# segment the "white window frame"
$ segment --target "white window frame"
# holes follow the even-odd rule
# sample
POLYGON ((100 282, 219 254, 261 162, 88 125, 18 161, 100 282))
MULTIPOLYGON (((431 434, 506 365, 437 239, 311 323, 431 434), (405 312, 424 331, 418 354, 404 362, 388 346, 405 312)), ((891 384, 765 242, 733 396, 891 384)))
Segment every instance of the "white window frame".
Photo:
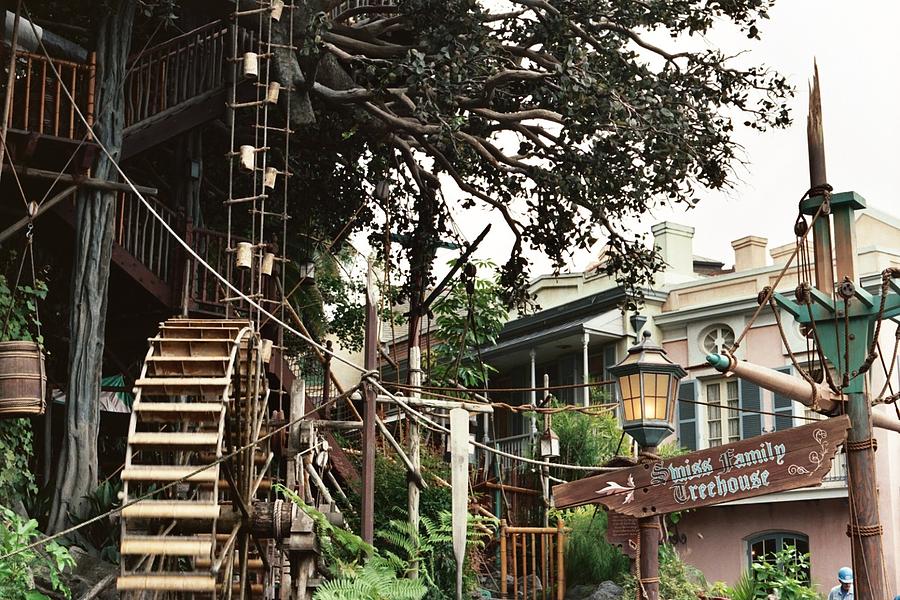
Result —
POLYGON ((742 422, 740 409, 740 384, 736 378, 716 378, 701 382, 701 400, 703 404, 701 433, 703 448, 713 447, 712 440, 717 440, 716 446, 734 442, 743 439, 742 422), (709 392, 711 388, 716 388, 720 404, 716 406, 711 403, 709 392), (713 439, 710 426, 713 422, 719 422, 719 436, 713 439), (729 423, 733 419, 737 424, 737 436, 730 435, 729 423), (715 411, 719 411, 719 417, 714 421, 711 416, 715 411), (732 386, 734 390, 734 396, 729 398, 728 391, 732 386), (728 408, 728 402, 734 401, 733 408, 728 408))

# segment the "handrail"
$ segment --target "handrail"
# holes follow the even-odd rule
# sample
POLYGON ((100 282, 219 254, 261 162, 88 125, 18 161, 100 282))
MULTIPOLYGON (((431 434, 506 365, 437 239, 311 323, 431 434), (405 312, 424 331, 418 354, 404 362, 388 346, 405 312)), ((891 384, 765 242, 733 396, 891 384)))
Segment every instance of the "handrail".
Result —
POLYGON ((228 24, 227 20, 221 19, 200 26, 194 29, 165 41, 159 44, 131 54, 128 58, 127 63, 129 66, 136 61, 141 59, 151 53, 155 53, 169 46, 173 46, 178 44, 183 40, 197 35, 208 30, 212 30, 219 31, 224 33, 228 24))

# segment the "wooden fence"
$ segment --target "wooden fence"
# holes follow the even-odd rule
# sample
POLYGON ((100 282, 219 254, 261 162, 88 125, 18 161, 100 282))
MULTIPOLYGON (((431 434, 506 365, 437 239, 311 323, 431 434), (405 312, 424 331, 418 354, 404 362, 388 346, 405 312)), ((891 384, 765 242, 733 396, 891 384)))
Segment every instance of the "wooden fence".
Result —
MULTIPOLYGON (((43 55, 17 50, 15 65, 16 74, 11 95, 11 109, 7 126, 14 130, 27 131, 69 139, 80 139, 87 134, 87 128, 76 111, 76 105, 89 123, 93 123, 95 82, 95 56, 91 54, 89 62, 83 64, 61 59, 49 59, 43 55), (74 103, 69 100, 66 89, 74 99, 74 103), (59 80, 54 73, 54 69, 60 76, 59 80)), ((7 65, 9 60, 9 48, 0 47, 0 61, 3 65, 2 89, 5 95, 7 65)))
POLYGON ((567 531, 563 520, 559 518, 556 527, 518 527, 508 526, 505 520, 501 520, 500 538, 501 598, 541 600, 564 600, 566 591, 565 572, 565 547, 567 531), (512 587, 507 580, 507 575, 512 575, 512 587))

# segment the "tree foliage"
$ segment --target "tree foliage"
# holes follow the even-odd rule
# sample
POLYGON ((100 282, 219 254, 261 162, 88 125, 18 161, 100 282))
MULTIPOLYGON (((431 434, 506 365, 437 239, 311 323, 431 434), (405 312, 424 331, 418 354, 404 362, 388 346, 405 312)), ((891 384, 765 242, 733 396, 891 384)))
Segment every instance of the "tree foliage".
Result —
POLYGON ((346 223, 361 201, 367 208, 353 220, 359 230, 370 231, 376 248, 413 267, 443 239, 455 237, 446 199, 459 190, 466 209, 487 208, 500 216, 515 241, 501 269, 500 283, 509 301, 526 302, 526 247, 536 248, 561 267, 572 250, 589 248, 600 239, 607 239, 609 259, 603 268, 633 289, 645 283, 661 265, 658 255, 622 226, 626 219, 641 216, 658 203, 693 205, 699 188, 720 189, 729 185, 737 146, 733 138, 736 120, 756 129, 785 126, 789 121, 785 100, 792 91, 782 77, 761 66, 741 67, 717 49, 683 52, 674 38, 707 34, 716 23, 732 22, 754 40, 772 2, 767 0, 707 1, 515 0, 493 3, 474 0, 399 0, 395 6, 358 8, 324 19, 315 6, 327 13, 341 2, 320 0, 296 11, 294 29, 308 34, 295 58, 297 91, 292 114, 296 128, 315 136, 317 158, 297 165, 312 199, 310 211, 324 201, 336 209, 309 220, 326 238, 346 223), (382 179, 393 183, 391 198, 380 202, 369 193, 382 179), (381 244, 383 227, 389 227, 400 244, 381 244), (321 159, 321 144, 330 152, 325 165, 321 159))

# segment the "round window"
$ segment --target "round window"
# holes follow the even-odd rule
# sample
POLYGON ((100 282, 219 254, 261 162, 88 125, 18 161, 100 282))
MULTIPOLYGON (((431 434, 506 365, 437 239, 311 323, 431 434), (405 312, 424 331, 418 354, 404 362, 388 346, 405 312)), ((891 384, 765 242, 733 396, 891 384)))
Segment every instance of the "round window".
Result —
POLYGON ((732 329, 725 325, 716 325, 706 330, 701 337, 701 344, 704 350, 707 354, 718 353, 722 353, 724 349, 729 347, 735 342, 735 335, 732 329))

